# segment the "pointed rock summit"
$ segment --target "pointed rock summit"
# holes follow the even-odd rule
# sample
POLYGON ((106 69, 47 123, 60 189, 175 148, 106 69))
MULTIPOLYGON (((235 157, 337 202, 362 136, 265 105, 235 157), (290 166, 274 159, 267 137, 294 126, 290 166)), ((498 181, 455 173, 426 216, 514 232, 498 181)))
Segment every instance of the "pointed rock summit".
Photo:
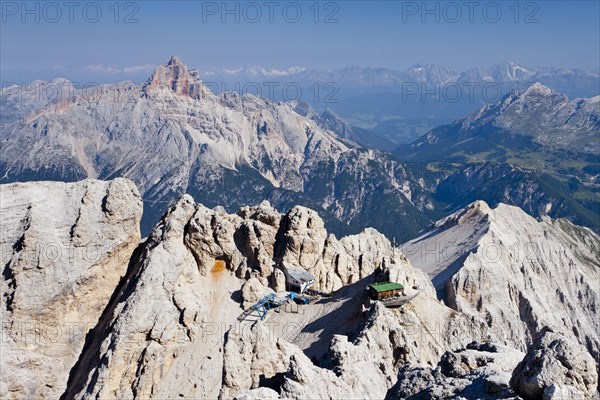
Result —
POLYGON ((525 97, 532 94, 541 95, 548 95, 557 94, 553 90, 544 85, 539 82, 535 82, 522 92, 521 91, 520 97, 525 97))
POLYGON ((203 86, 201 81, 198 77, 196 70, 190 69, 174 54, 166 65, 161 65, 156 69, 151 77, 144 87, 144 92, 146 96, 151 96, 162 95, 172 93, 179 95, 187 96, 195 99, 199 99, 206 93, 207 89, 203 86))
POLYGON ((489 107, 497 111, 497 116, 501 116, 510 107, 516 105, 520 107, 523 103, 548 103, 548 105, 552 110, 555 106, 569 101, 567 96, 556 92, 539 82, 534 82, 525 88, 520 90, 516 90, 506 95, 501 103, 500 107, 494 106, 489 107))
POLYGON ((185 67, 180 58, 175 55, 173 55, 170 59, 168 63, 167 64, 168 66, 175 65, 179 65, 185 67))

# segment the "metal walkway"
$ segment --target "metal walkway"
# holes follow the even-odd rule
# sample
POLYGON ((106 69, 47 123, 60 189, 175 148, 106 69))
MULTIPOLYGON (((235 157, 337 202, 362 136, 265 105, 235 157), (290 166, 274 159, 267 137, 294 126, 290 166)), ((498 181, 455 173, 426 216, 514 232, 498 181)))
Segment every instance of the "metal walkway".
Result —
POLYGON ((284 297, 278 300, 275 293, 270 293, 263 297, 256 303, 246 310, 238 317, 238 321, 243 321, 247 318, 251 316, 255 311, 262 322, 266 316, 268 311, 273 309, 279 312, 281 308, 286 302, 290 300, 290 295, 284 297))

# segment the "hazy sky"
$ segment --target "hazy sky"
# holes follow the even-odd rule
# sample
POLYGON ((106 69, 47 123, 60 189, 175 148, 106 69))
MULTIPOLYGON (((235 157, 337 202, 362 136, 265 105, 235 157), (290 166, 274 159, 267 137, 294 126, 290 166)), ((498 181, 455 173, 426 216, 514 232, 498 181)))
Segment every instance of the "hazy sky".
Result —
POLYGON ((170 1, 106 2, 40 2, 2 1, 1 31, 0 35, 2 82, 16 74, 64 75, 64 71, 95 70, 114 74, 140 72, 167 61, 172 54, 178 54, 186 64, 202 69, 259 65, 272 68, 303 67, 325 69, 354 65, 402 69, 419 62, 447 65, 458 70, 473 66, 485 66, 504 61, 511 61, 527 66, 549 66, 572 67, 590 70, 600 66, 600 6, 598 1, 543 1, 527 2, 501 1, 447 2, 375 1, 301 2, 285 1, 215 2, 170 1))

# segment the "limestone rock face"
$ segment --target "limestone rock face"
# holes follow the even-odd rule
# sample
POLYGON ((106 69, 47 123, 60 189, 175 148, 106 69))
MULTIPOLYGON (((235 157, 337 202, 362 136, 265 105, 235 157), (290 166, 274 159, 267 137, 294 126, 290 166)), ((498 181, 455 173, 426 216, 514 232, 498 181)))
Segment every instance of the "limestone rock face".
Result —
POLYGON ((422 236, 402 246, 412 263, 427 271, 446 302, 450 307, 487 325, 494 333, 494 341, 515 347, 521 351, 526 351, 545 326, 586 347, 598 364, 600 360, 600 320, 597 315, 600 304, 600 237, 588 229, 577 226, 565 220, 536 220, 516 207, 501 204, 494 209, 479 201, 435 224, 433 228, 422 236))
POLYGON ((281 287, 281 273, 276 273, 274 269, 274 257, 276 238, 281 221, 282 215, 273 208, 268 201, 264 201, 260 205, 251 207, 243 207, 238 212, 238 216, 244 218, 244 223, 239 227, 236 237, 240 245, 240 250, 246 258, 247 262, 245 271, 240 271, 240 274, 246 275, 251 271, 256 271, 262 283, 266 285, 270 278, 274 283, 279 278, 279 286, 280 290, 285 290, 285 281, 281 287))
MULTIPOLYGON (((74 399, 269 398, 485 399, 517 398, 513 389, 551 399, 596 395, 596 362, 586 352, 593 351, 595 291, 579 274, 594 278, 595 259, 590 256, 597 239, 586 230, 554 221, 532 222, 513 211, 492 210, 480 204, 436 225, 440 230, 468 224, 470 232, 455 232, 460 239, 471 238, 479 247, 488 239, 499 245, 509 243, 510 231, 522 238, 521 227, 509 229, 508 216, 529 228, 534 242, 538 223, 547 231, 548 242, 539 241, 541 266, 525 272, 500 263, 504 276, 489 270, 488 264, 464 261, 458 252, 448 253, 463 263, 450 280, 449 307, 437 298, 443 295, 422 270, 413 267, 410 259, 373 228, 339 239, 329 234, 317 212, 297 205, 283 215, 266 203, 242 208, 234 215, 219 207, 210 210, 185 194, 163 216, 143 243, 139 243, 140 198, 131 183, 123 179, 111 182, 85 181, 75 184, 40 183, 2 187, 2 242, 8 250, 2 285, 9 342, 2 342, 2 396, 74 399), (89 328, 74 342, 41 346, 19 342, 19 323, 26 321, 67 323, 92 318, 89 328), (34 244, 60 239, 77 249, 99 241, 104 246, 96 259, 61 264, 28 255, 34 244), (326 293, 310 295, 308 304, 297 304, 285 297, 285 268, 300 265, 315 276, 314 288, 326 293), (379 279, 401 282, 412 301, 394 309, 369 299, 364 286, 379 279), (572 319, 573 333, 548 333, 527 351, 529 318, 543 327, 572 319), (576 279, 563 292, 564 302, 557 306, 554 287, 541 277, 553 275, 576 279), (251 306, 265 294, 275 292, 280 303, 260 317, 251 306), (515 294, 531 299, 531 307, 514 310, 515 294), (556 307, 552 316, 542 303, 544 299, 556 307), (519 289, 506 295, 496 284, 519 289), (47 286, 38 299, 30 299, 41 285, 47 286), (581 265, 559 264, 575 256, 581 265), (115 259, 120 249, 127 252, 123 262, 115 259), (571 229, 571 242, 566 242, 566 229, 571 229), (580 290, 580 297, 571 296, 573 290, 580 290)), ((441 231, 421 239, 445 237, 441 231)), ((483 248, 472 247, 475 261, 483 248)))
MULTIPOLYGON (((214 268, 224 268, 231 270, 241 262, 242 258, 237 248, 234 237, 238 225, 242 220, 234 215, 225 214, 203 207, 197 207, 197 208, 189 221, 185 221, 185 232, 181 233, 185 242, 185 247, 191 251, 197 261, 202 275, 207 275, 214 268), (214 265, 215 260, 220 261, 214 265)), ((190 195, 190 201, 193 202, 193 200, 190 195)))
POLYGON ((592 358, 583 346, 569 340, 562 335, 546 329, 539 336, 522 361, 513 372, 511 384, 517 394, 526 399, 558 399, 570 395, 574 398, 591 398, 597 394, 598 375, 596 370, 597 366, 592 358))
POLYGON ((298 265, 311 270, 319 260, 323 251, 327 234, 323 221, 316 212, 304 207, 296 206, 283 218, 283 235, 285 242, 285 248, 282 257, 284 264, 298 265))
POLYGON ((182 394, 191 397, 215 397, 215 387, 221 379, 222 352, 222 329, 232 323, 241 309, 231 297, 232 291, 242 283, 234 276, 222 258, 227 250, 227 235, 219 236, 218 232, 227 232, 227 220, 221 220, 205 207, 199 207, 190 196, 184 196, 163 218, 155 228, 142 249, 132 260, 133 267, 127 277, 127 283, 112 303, 97 328, 98 334, 81 359, 81 364, 72 377, 66 396, 77 398, 174 398, 182 394), (196 252, 191 252, 186 243, 197 243, 196 252), (213 241, 204 240, 209 231, 213 241), (186 232, 195 240, 185 240, 186 232))
POLYGON ((223 386, 219 398, 228 399, 239 393, 258 388, 260 384, 264 384, 269 381, 277 382, 281 387, 281 398, 348 398, 356 396, 356 392, 349 387, 331 371, 314 366, 306 355, 297 347, 281 338, 275 336, 261 325, 257 325, 244 332, 228 331, 225 348, 223 386))
POLYGON ((206 95, 206 90, 199 79, 191 73, 178 57, 173 56, 166 65, 160 65, 154 72, 152 76, 143 88, 144 92, 147 96, 155 96, 159 93, 170 92, 180 95, 188 96, 194 99, 201 99, 202 95, 206 95))
POLYGON ((260 387, 262 388, 252 389, 247 391, 242 394, 235 397, 235 400, 253 400, 274 399, 279 399, 280 397, 278 393, 272 389, 268 388, 260 387))
POLYGON ((327 292, 338 290, 343 286, 357 282, 371 275, 376 271, 388 273, 387 279, 397 280, 407 286, 420 286, 422 290, 428 290, 433 293, 431 283, 424 274, 417 270, 404 268, 410 264, 407 259, 385 236, 374 229, 369 228, 358 234, 344 237, 338 240, 334 235, 328 235, 323 221, 315 211, 297 205, 282 218, 278 238, 276 259, 281 261, 283 265, 298 265, 303 267, 314 275, 317 289, 327 292), (389 276, 390 269, 394 271, 393 276, 389 276), (411 276, 406 275, 407 270, 411 272, 411 276))
POLYGON ((66 388, 69 370, 73 367, 84 345, 85 335, 93 328, 127 268, 130 255, 139 244, 140 236, 139 225, 142 212, 142 201, 134 184, 126 179, 117 179, 110 182, 87 180, 76 183, 44 182, 2 185, 0 189, 0 207, 2 259, 2 336, 0 364, 2 379, 0 386, 0 398, 58 398, 66 388))
POLYGON ((281 269, 277 268, 273 270, 273 276, 272 280, 273 284, 273 289, 276 291, 284 291, 286 287, 286 280, 284 272, 281 269))
POLYGON ((243 302, 242 306, 245 310, 251 306, 268 293, 272 293, 272 290, 262 285, 258 278, 251 278, 243 284, 241 289, 243 302))
POLYGON ((445 352, 436 368, 425 368, 421 366, 404 366, 399 373, 397 384, 388 392, 387 399, 405 398, 418 399, 440 399, 451 398, 482 399, 515 398, 514 393, 510 390, 509 382, 512 371, 522 358, 524 354, 508 347, 485 342, 480 343, 472 342, 465 348, 452 352, 445 352))

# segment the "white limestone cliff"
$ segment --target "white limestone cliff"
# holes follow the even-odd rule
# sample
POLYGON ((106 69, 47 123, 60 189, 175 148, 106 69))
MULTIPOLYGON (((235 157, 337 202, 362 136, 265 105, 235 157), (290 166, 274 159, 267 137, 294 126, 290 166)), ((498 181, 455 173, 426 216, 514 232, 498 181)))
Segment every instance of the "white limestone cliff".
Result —
POLYGON ((94 327, 118 283, 126 271, 130 256, 139 243, 140 237, 139 225, 142 211, 141 197, 132 182, 124 179, 117 179, 110 182, 87 180, 76 183, 43 182, 2 185, 0 191, 0 221, 3 274, 2 285, 2 336, 0 364, 1 373, 0 398, 58 398, 66 388, 68 374, 82 351, 88 330, 94 327))
POLYGON ((69 399, 202 398, 427 398, 461 397, 469 399, 518 398, 516 393, 529 393, 531 387, 541 387, 545 397, 560 399, 566 392, 597 396, 596 323, 595 316, 598 236, 564 221, 536 221, 513 207, 502 205, 492 210, 481 201, 434 225, 433 230, 411 244, 418 250, 418 243, 436 243, 447 250, 430 268, 437 289, 425 273, 411 264, 425 268, 427 261, 414 251, 404 253, 374 229, 339 239, 329 234, 317 212, 298 205, 282 215, 267 202, 242 208, 237 214, 227 214, 223 208, 208 209, 186 194, 159 221, 148 238, 139 245, 140 198, 132 184, 124 179, 111 182, 87 181, 73 184, 39 183, 2 185, 2 240, 10 249, 3 276, 3 329, 11 339, 3 343, 2 394, 11 399, 26 396, 69 399), (302 266, 316 277, 314 288, 327 293, 302 306, 288 301, 279 309, 268 311, 264 321, 249 307, 267 292, 281 294, 286 266, 302 266), (24 320, 69 322, 73 318, 93 320, 77 341, 68 344, 48 343, 37 347, 20 343, 15 327, 24 320), (104 245, 95 262, 76 259, 64 265, 26 256, 32 245, 64 239, 69 247, 104 245), (382 279, 403 283, 408 294, 419 293, 407 306, 391 309, 366 297, 365 285, 382 279), (523 256, 507 250, 526 239, 537 249, 535 262, 525 266, 523 256), (533 332, 555 329, 560 346, 546 339, 534 343, 533 332), (491 245, 503 249, 492 264, 485 249, 491 245), (570 369, 551 361, 560 357, 579 366, 570 369), (441 286, 435 277, 454 267, 441 286), (454 250, 443 240, 448 237, 459 239, 454 250), (127 251, 127 256, 114 260, 119 251, 127 251), (538 372, 536 359, 545 360, 538 372))

